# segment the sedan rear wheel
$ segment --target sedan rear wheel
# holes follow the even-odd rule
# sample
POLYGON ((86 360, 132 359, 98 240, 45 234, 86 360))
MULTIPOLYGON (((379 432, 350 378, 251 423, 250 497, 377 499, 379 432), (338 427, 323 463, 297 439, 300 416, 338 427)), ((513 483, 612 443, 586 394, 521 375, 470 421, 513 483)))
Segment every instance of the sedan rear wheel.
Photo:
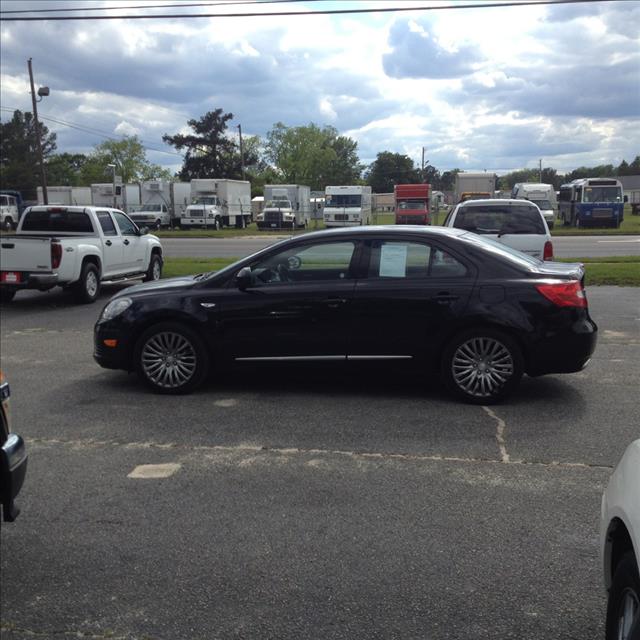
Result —
POLYGON ((638 566, 632 551, 625 554, 617 565, 610 590, 607 609, 606 634, 606 640, 632 640, 637 637, 632 630, 637 630, 640 623, 640 575, 638 571, 638 566))
POLYGON ((445 351, 442 363, 442 373, 447 386, 457 395, 473 404, 490 404, 501 400, 511 393, 518 384, 523 372, 523 360, 521 352, 514 340, 502 332, 490 329, 463 332, 452 340, 445 351))
POLYGON ((178 394, 190 392, 202 383, 207 373, 209 365, 207 351, 197 334, 186 326, 176 323, 161 323, 148 329, 138 341, 135 358, 136 366, 139 374, 145 382, 158 392, 166 394, 178 394))

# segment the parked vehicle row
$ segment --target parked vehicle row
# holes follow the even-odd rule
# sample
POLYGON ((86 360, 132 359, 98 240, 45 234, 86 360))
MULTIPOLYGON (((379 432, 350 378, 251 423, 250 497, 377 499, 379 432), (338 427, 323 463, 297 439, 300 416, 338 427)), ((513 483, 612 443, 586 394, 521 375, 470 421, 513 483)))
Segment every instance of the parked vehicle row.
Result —
POLYGON ((161 276, 163 262, 162 247, 157 237, 148 234, 146 228, 141 229, 122 211, 107 208, 85 207, 37 206, 26 209, 15 234, 1 237, 0 266, 0 300, 10 302, 19 290, 26 289, 45 291, 57 286, 72 290, 78 302, 91 303, 97 298, 102 282, 139 278, 146 280, 158 280, 161 276))

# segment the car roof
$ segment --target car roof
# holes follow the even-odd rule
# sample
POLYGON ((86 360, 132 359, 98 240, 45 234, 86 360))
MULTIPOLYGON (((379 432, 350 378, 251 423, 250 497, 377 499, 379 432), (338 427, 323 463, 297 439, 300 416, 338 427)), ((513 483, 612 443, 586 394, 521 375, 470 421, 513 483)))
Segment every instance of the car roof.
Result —
POLYGON ((483 199, 467 200, 456 205, 459 207, 490 205, 521 205, 524 203, 535 207, 536 205, 530 201, 525 199, 492 198, 494 199, 483 199))
POLYGON ((347 235, 360 236, 372 235, 399 236, 410 234, 420 234, 433 237, 458 237, 468 232, 465 230, 447 227, 416 225, 367 225, 369 226, 346 227, 322 230, 306 233, 294 239, 301 240, 311 238, 330 238, 334 236, 339 237, 347 235))

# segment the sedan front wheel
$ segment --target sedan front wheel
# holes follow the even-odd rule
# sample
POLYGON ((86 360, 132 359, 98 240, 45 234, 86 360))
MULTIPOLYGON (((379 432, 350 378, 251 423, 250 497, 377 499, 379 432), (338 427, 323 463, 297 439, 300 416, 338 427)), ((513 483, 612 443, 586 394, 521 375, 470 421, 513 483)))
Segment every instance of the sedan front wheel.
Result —
POLYGON ((144 332, 138 341, 135 356, 136 369, 143 380, 157 392, 165 394, 182 394, 191 392, 202 383, 209 369, 209 360, 207 350, 198 335, 187 326, 177 323, 161 323, 151 327, 144 332))
POLYGON ((477 404, 492 404, 505 398, 516 388, 523 373, 523 358, 520 348, 512 338, 506 334, 492 329, 479 329, 462 332, 450 342, 444 353, 441 368, 444 381, 453 393, 470 403, 477 404))

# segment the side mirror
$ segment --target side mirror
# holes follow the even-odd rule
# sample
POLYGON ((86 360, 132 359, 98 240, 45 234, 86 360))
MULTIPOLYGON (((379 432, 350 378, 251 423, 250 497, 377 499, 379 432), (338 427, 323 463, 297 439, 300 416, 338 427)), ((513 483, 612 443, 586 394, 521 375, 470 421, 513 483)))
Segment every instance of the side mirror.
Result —
POLYGON ((236 278, 236 285, 242 292, 252 285, 252 272, 250 267, 244 267, 237 273, 236 278))
POLYGON ((144 226, 139 228, 139 235, 141 236, 146 235, 149 233, 149 229, 146 227, 144 226))

